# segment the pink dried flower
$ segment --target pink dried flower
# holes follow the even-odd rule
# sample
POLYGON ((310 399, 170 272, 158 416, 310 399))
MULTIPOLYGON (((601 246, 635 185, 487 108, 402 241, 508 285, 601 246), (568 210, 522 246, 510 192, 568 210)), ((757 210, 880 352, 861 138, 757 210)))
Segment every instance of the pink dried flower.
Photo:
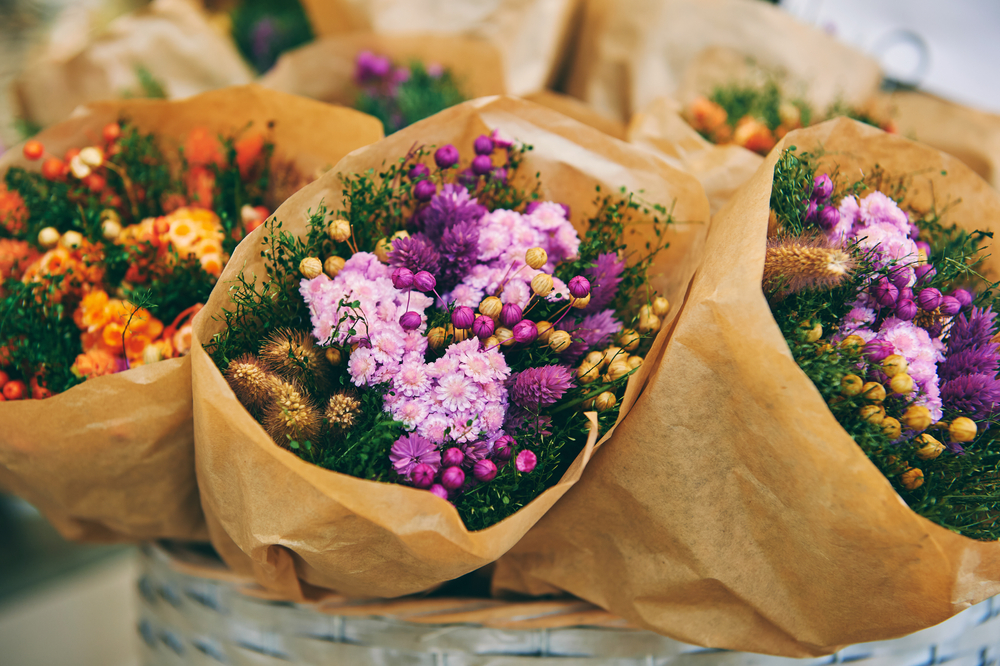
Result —
POLYGON ((535 468, 537 464, 537 456, 532 451, 525 449, 518 453, 515 462, 516 469, 520 472, 525 473, 531 473, 535 468))
POLYGON ((459 466, 445 467, 445 469, 441 476, 441 484, 445 489, 454 490, 459 488, 465 483, 465 473, 459 466))

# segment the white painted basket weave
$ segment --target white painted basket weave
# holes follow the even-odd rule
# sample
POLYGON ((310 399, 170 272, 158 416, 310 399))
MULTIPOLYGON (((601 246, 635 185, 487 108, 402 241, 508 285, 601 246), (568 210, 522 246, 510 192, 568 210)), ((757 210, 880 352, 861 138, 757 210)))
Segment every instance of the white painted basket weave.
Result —
POLYGON ((936 626, 900 639, 854 645, 831 656, 802 660, 701 648, 634 628, 590 604, 570 600, 515 603, 479 598, 427 597, 385 601, 356 601, 334 596, 314 604, 295 604, 266 598, 260 589, 228 572, 223 566, 187 550, 149 545, 141 549, 140 618, 144 663, 148 666, 262 666, 375 664, 385 666, 777 666, 846 663, 885 666, 1000 666, 1000 597, 979 604, 936 626))

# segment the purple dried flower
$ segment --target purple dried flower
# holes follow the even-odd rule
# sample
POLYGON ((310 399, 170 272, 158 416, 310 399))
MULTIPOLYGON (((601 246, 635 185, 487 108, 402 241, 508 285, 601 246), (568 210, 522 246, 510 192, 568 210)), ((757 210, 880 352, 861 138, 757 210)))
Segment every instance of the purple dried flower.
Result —
POLYGON ((442 457, 442 464, 447 467, 462 465, 465 460, 465 455, 462 450, 456 447, 452 447, 445 450, 442 457))
POLYGON ((584 314, 592 314, 606 309, 615 299, 625 266, 625 262, 619 259, 616 253, 606 253, 598 256, 593 267, 588 268, 585 272, 591 283, 591 299, 586 308, 582 309, 584 314))
POLYGON ((437 470, 429 464, 424 463, 420 463, 414 466, 411 475, 411 481, 417 488, 427 488, 432 485, 436 475, 437 470))
POLYGON ((898 288, 885 278, 880 278, 872 287, 871 292, 878 304, 884 307, 891 307, 895 305, 899 294, 898 288))
POLYGON ((960 301, 956 298, 952 296, 945 296, 941 298, 941 303, 939 307, 942 314, 950 316, 958 314, 962 308, 960 301))
POLYGON ((522 311, 521 307, 513 303, 506 303, 502 308, 498 319, 503 327, 511 328, 522 319, 522 311))
POLYGON ((475 313, 470 306, 458 306, 451 312, 451 321, 455 328, 464 330, 472 327, 476 317, 475 313))
POLYGON ((815 201, 810 200, 807 205, 805 216, 805 221, 808 223, 816 223, 818 218, 819 206, 815 201))
POLYGON ((493 164, 489 155, 479 155, 472 160, 471 167, 472 171, 478 176, 483 176, 490 172, 493 168, 493 164))
POLYGON ((936 274, 936 270, 931 264, 924 264, 917 266, 914 270, 917 284, 920 284, 932 278, 936 274))
POLYGON ((480 339, 484 340, 488 338, 494 333, 495 327, 494 321, 489 317, 482 315, 477 315, 472 326, 473 334, 480 339))
POLYGON ((411 180, 417 180, 420 178, 425 178, 429 176, 430 172, 428 168, 425 164, 419 163, 413 166, 409 171, 408 175, 411 180))
POLYGON ((960 315, 953 321, 948 338, 948 355, 967 349, 989 345, 994 333, 996 314, 991 308, 982 309, 974 307, 967 318, 965 314, 960 315))
POLYGON ((475 265, 478 258, 479 236, 479 230, 477 222, 466 220, 445 229, 440 239, 440 248, 442 259, 442 269, 439 274, 442 291, 448 291, 465 278, 475 265))
POLYGON ((419 201, 430 201, 437 192, 437 188, 435 184, 428 180, 422 180, 417 182, 413 189, 414 197, 419 201))
POLYGON ((389 456, 397 473, 409 478, 415 466, 422 463, 432 466, 435 470, 440 466, 441 458, 440 453, 430 441, 416 434, 409 434, 400 437, 391 447, 389 456))
POLYGON ((355 81, 360 84, 384 78, 390 73, 391 67, 391 63, 387 57, 376 55, 369 51, 363 51, 358 53, 356 58, 355 81))
POLYGON ((814 179, 814 186, 812 194, 812 198, 822 203, 829 199, 833 192, 833 184, 831 178, 826 174, 819 174, 814 179))
POLYGON ((533 342, 537 339, 538 335, 536 323, 530 320, 522 319, 512 328, 513 338, 517 344, 529 344, 533 342))
POLYGON ((497 467, 493 461, 487 459, 477 461, 473 467, 473 474, 476 479, 482 482, 488 482, 497 476, 497 467))
POLYGON ((907 266, 895 266, 889 269, 889 278, 897 288, 901 291, 908 288, 910 275, 907 266))
POLYGON ((585 276, 577 275, 570 279, 568 285, 568 289, 571 295, 577 298, 584 298, 590 294, 590 282, 585 276))
POLYGON ((495 129, 491 132, 490 137, 496 147, 505 149, 511 146, 513 142, 503 139, 499 134, 499 129, 495 129))
POLYGON ((530 215, 540 206, 542 202, 535 200, 528 203, 525 209, 525 215, 530 215))
POLYGON ((394 269, 391 275, 391 280, 394 287, 400 290, 406 290, 411 288, 413 284, 414 272, 408 268, 400 266, 394 269))
POLYGON ((459 466, 452 466, 445 469, 441 476, 441 484, 445 489, 454 490, 459 488, 465 483, 465 473, 459 466))
POLYGON ((442 191, 433 197, 429 205, 421 209, 413 221, 417 231, 423 231, 432 242, 439 242, 442 236, 447 229, 467 223, 477 224, 480 219, 487 212, 484 206, 479 205, 476 199, 470 196, 465 188, 451 184, 447 184, 442 187, 442 191))
POLYGON ((876 338, 867 343, 864 348, 864 353, 867 359, 872 362, 879 363, 889 356, 895 353, 895 348, 890 342, 882 340, 876 338))
POLYGON ((453 145, 448 144, 437 149, 434 155, 435 162, 439 168, 444 169, 449 168, 458 163, 460 157, 459 152, 453 145))
POLYGON ((392 242, 392 249, 387 254, 390 264, 394 266, 407 268, 413 273, 425 272, 432 273, 438 272, 440 264, 440 255, 431 242, 422 234, 416 233, 409 237, 398 238, 392 242))
POLYGON ((443 499, 447 500, 449 495, 448 491, 440 484, 434 484, 429 488, 429 492, 443 499))
POLYGON ((921 241, 916 241, 916 245, 919 250, 923 250, 925 256, 929 258, 931 255, 931 248, 928 242, 921 241))
POLYGON ((516 445, 514 438, 508 435, 503 435, 495 441, 493 449, 493 456, 502 462, 509 461, 513 455, 513 450, 516 445))
POLYGON ((951 295, 959 301, 963 310, 971 306, 974 299, 972 294, 967 290, 959 288, 953 291, 951 295))
POLYGON ((490 174, 493 179, 500 181, 506 181, 508 173, 506 168, 502 167, 497 167, 493 169, 492 174, 490 174))
POLYGON ((968 375, 963 375, 944 383, 941 389, 941 398, 944 405, 947 410, 958 412, 976 420, 987 418, 995 413, 996 404, 1000 399, 1000 383, 994 375, 983 373, 968 375))
POLYGON ((399 317, 399 323, 402 328, 407 331, 410 331, 418 329, 422 323, 421 315, 414 311, 408 311, 399 317))
POLYGON ((934 311, 941 305, 942 293, 937 289, 932 287, 921 290, 917 296, 917 303, 921 309, 928 311, 934 311))
POLYGON ((435 289, 436 285, 436 280, 434 276, 425 270, 421 270, 415 274, 413 287, 420 291, 426 293, 435 289))
POLYGON ((915 317, 918 311, 917 305, 911 299, 900 299, 897 303, 895 313, 896 317, 905 321, 910 321, 915 317))
POLYGON ((950 352, 945 360, 938 365, 938 375, 943 380, 951 380, 963 375, 982 374, 995 375, 1000 368, 1000 356, 998 352, 1000 345, 989 343, 985 345, 969 347, 955 352, 950 352))
POLYGON ((573 371, 565 366, 555 365, 547 365, 538 367, 528 368, 512 376, 509 380, 509 396, 513 403, 527 410, 535 410, 555 404, 573 384, 573 371))
POLYGON ((840 222, 840 213, 834 206, 825 206, 818 216, 818 225, 825 230, 828 231, 832 230, 840 222))
POLYGON ((473 188, 477 185, 479 177, 470 167, 460 171, 456 181, 462 186, 466 188, 473 188))
POLYGON ((494 142, 488 135, 481 135, 476 138, 473 145, 475 153, 480 156, 489 155, 494 151, 494 142))
POLYGON ((531 473, 535 468, 537 464, 537 457, 532 451, 525 449, 517 454, 515 464, 517 471, 524 473, 531 473))
POLYGON ((488 457, 490 451, 488 445, 482 441, 475 441, 461 445, 462 450, 465 456, 465 467, 470 467, 479 461, 488 457))

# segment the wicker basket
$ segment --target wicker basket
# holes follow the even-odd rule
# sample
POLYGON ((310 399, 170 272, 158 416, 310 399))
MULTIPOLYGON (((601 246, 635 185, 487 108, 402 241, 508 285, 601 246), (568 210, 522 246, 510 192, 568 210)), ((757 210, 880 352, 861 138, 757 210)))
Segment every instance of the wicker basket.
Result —
POLYGON ((332 596, 311 604, 296 604, 267 598, 266 592, 231 573, 211 555, 180 547, 148 545, 141 551, 140 622, 145 665, 230 665, 238 666, 376 664, 387 666, 573 666, 682 666, 816 664, 858 662, 891 666, 924 666, 947 663, 951 666, 998 666, 1000 662, 1000 597, 979 604, 937 626, 900 639, 851 646, 830 657, 800 660, 701 648, 627 626, 625 622, 589 604, 571 600, 513 603, 481 598, 434 596, 386 601, 361 601, 332 596))

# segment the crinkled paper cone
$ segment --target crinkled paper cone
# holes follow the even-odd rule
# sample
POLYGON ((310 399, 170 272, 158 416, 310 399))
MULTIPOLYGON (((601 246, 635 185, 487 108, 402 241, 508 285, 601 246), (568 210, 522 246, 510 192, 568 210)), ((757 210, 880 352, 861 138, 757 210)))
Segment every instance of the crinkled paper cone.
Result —
POLYGON ((506 74, 506 90, 512 94, 520 95, 545 88, 555 79, 559 71, 579 0, 455 0, 448 2, 437 0, 302 0, 316 35, 320 36, 337 35, 349 32, 364 31, 388 35, 412 33, 442 33, 459 34, 489 40, 495 44, 501 53, 506 74))
POLYGON ((721 48, 754 59, 758 66, 782 74, 787 81, 803 88, 806 98, 821 109, 838 99, 856 106, 876 91, 882 77, 876 62, 816 28, 802 24, 778 8, 756 0, 587 0, 585 16, 568 83, 568 93, 591 104, 598 112, 627 121, 630 116, 663 95, 677 99, 688 69, 700 60, 705 67, 706 51, 721 48))
MULTIPOLYGON (((207 538, 194 475, 190 359, 181 358, 139 367, 114 375, 96 378, 47 399, 0 403, 0 484, 36 505, 65 537, 80 540, 140 540, 156 538, 207 538)), ((70 119, 45 130, 37 138, 55 155, 98 138, 104 125, 125 116, 144 132, 155 132, 164 147, 181 143, 196 126, 228 135, 251 123, 262 131, 273 121, 269 134, 275 143, 275 161, 307 174, 336 162, 348 152, 381 138, 381 123, 365 114, 250 86, 215 91, 178 102, 143 100, 95 103, 70 119)), ((37 163, 29 166, 17 146, 0 158, 0 174, 15 165, 37 170, 37 163)), ((302 177, 297 175, 275 184, 287 188, 302 177)))
POLYGON ((726 145, 715 145, 704 138, 682 118, 680 105, 668 98, 659 98, 641 112, 634 115, 629 123, 627 139, 632 144, 655 153, 670 164, 695 176, 702 185, 709 201, 712 214, 716 214, 732 196, 759 168, 764 158, 758 154, 734 144, 726 145))
POLYGON ((626 129, 623 123, 615 119, 599 114, 578 99, 548 90, 543 90, 522 96, 527 100, 547 107, 601 131, 615 138, 624 140, 626 136, 626 129))
POLYGON ((458 35, 436 34, 382 35, 371 33, 353 33, 325 37, 282 55, 274 67, 258 81, 263 87, 353 107, 359 91, 353 80, 357 53, 366 50, 389 57, 395 64, 408 65, 413 59, 426 65, 438 63, 453 73, 460 91, 468 98, 505 93, 502 61, 498 50, 489 41, 458 35))
MULTIPOLYGON (((822 146, 832 152, 821 168, 839 164, 841 177, 851 179, 879 164, 891 174, 917 174, 907 196, 917 210, 930 207, 932 182, 938 205, 961 198, 948 217, 968 229, 984 229, 1000 220, 1000 196, 959 161, 936 150, 849 120, 840 119, 788 134, 754 176, 713 220, 704 258, 656 370, 629 415, 596 454, 582 480, 498 563, 494 589, 531 593, 565 590, 642 626, 684 641, 714 647, 798 657, 829 653, 846 644, 894 638, 935 624, 1000 591, 1000 544, 961 537, 913 513, 833 417, 818 391, 794 361, 761 290, 773 168, 782 148, 793 145, 807 151, 822 146)), ((989 267, 997 274, 995 252, 989 267)))
MULTIPOLYGON (((563 479, 515 515, 485 530, 468 532, 451 504, 424 490, 358 479, 314 466, 275 444, 256 421, 241 406, 202 347, 196 344, 193 355, 197 471, 212 540, 228 564, 238 572, 252 572, 260 583, 291 598, 299 598, 313 586, 330 588, 347 595, 392 597, 421 591, 491 563, 508 550, 578 479, 596 443, 596 431, 563 479)), ((645 200, 673 208, 675 219, 686 221, 667 232, 672 247, 662 257, 655 282, 672 301, 682 299, 704 240, 708 205, 696 180, 657 159, 550 110, 514 98, 496 97, 470 101, 420 122, 344 159, 335 169, 287 201, 275 214, 297 236, 306 232, 306 213, 324 201, 334 211, 341 205, 341 175, 377 168, 405 154, 415 144, 454 144, 468 156, 475 137, 498 127, 504 136, 533 145, 521 169, 522 179, 540 172, 543 198, 568 204, 578 229, 592 210, 597 184, 609 193, 622 186, 644 193, 645 200)), ((259 246, 263 228, 241 243, 195 325, 195 337, 203 343, 223 328, 219 313, 228 303, 227 287, 241 266, 247 279, 258 279, 265 274, 259 246)), ((626 412, 658 352, 658 345, 629 385, 622 414, 626 412)), ((652 232, 649 226, 633 226, 629 240, 641 248, 652 232)))
POLYGON ((55 39, 47 51, 27 65, 14 86, 21 117, 44 126, 62 121, 79 105, 99 100, 143 95, 135 69, 142 66, 162 85, 170 98, 180 98, 231 85, 248 84, 253 78, 253 72, 242 59, 231 39, 217 32, 202 9, 190 0, 156 0, 150 6, 115 20, 89 42, 67 53, 55 39))

